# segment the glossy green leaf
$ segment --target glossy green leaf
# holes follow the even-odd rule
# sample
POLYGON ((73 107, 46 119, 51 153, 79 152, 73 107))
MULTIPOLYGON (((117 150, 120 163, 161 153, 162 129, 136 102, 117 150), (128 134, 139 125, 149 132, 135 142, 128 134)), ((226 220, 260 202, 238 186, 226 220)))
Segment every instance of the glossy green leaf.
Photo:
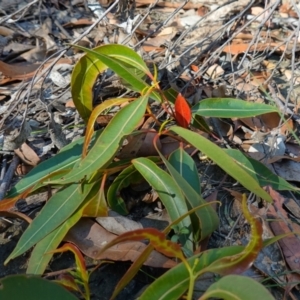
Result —
POLYGON ((31 254, 26 272, 28 274, 42 275, 46 268, 54 253, 49 253, 56 249, 66 235, 70 228, 74 226, 80 219, 83 216, 86 209, 91 203, 99 190, 99 182, 95 182, 94 186, 93 186, 83 202, 75 212, 72 216, 69 217, 66 221, 36 244, 31 254))
POLYGON ((207 133, 211 133, 212 131, 209 127, 209 126, 203 117, 197 114, 194 114, 191 123, 191 125, 196 128, 201 130, 202 131, 207 133))
POLYGON ((184 147, 179 147, 179 148, 172 152, 168 159, 170 163, 184 179, 188 181, 189 185, 199 194, 201 194, 201 188, 198 171, 194 160, 187 153, 183 148, 184 147))
POLYGON ((13 275, 0 279, 0 299, 7 300, 18 300, 22 299, 31 300, 41 300, 39 299, 48 300, 58 299, 71 300, 77 300, 76 297, 61 286, 48 280, 39 277, 26 275, 13 275))
POLYGON ((128 82, 132 87, 133 90, 141 92, 146 88, 149 87, 144 80, 137 75, 133 73, 125 66, 119 61, 114 59, 107 55, 105 55, 101 53, 94 53, 93 51, 89 50, 85 50, 88 54, 88 55, 93 57, 98 58, 106 65, 111 69, 119 76, 124 80, 128 82))
MULTIPOLYGON (((126 168, 115 178, 113 182, 109 187, 107 193, 107 201, 110 208, 120 214, 124 215, 128 214, 128 211, 125 203, 123 199, 120 194, 120 191, 124 188, 128 187, 130 184, 135 183, 139 183, 143 180, 143 176, 137 171, 133 165, 131 165, 126 168)), ((160 161, 161 160, 157 157, 148 157, 151 161, 156 162, 160 161)))
POLYGON ((140 75, 135 72, 132 72, 132 68, 128 68, 128 64, 129 65, 138 69, 144 72, 148 75, 152 76, 149 70, 140 56, 128 47, 120 45, 108 45, 97 48, 97 51, 82 47, 77 45, 73 45, 73 46, 86 52, 88 57, 93 63, 97 65, 99 60, 101 63, 101 67, 103 63, 109 68, 115 72, 118 76, 130 84, 131 88, 136 91, 142 93, 145 89, 150 87, 141 77, 140 75))
POLYGON ((261 186, 265 186, 270 185, 276 190, 284 190, 299 191, 299 188, 292 185, 285 180, 281 177, 271 172, 270 169, 260 162, 245 155, 240 151, 232 149, 225 149, 224 151, 232 157, 236 162, 238 164, 250 175, 256 180, 258 181, 261 186))
POLYGON ((83 55, 75 65, 72 73, 71 82, 71 88, 72 98, 75 106, 78 112, 85 122, 87 123, 93 108, 93 88, 97 78, 103 72, 107 69, 106 65, 97 59, 88 57, 87 55, 83 55))
POLYGON ((117 212, 120 214, 125 215, 129 213, 127 209, 126 205, 123 199, 120 194, 120 190, 128 186, 137 179, 138 180, 142 179, 141 178, 141 174, 136 170, 134 166, 131 165, 125 169, 116 177, 114 181, 110 186, 107 193, 107 198, 108 204, 112 210, 117 212))
POLYGON ((54 253, 49 253, 57 248, 71 227, 75 225, 78 222, 82 215, 83 208, 76 211, 73 215, 57 228, 37 243, 32 252, 30 258, 28 262, 28 266, 26 272, 28 274, 42 275, 47 267, 54 253))
POLYGON ((222 149, 211 142, 207 139, 196 133, 180 127, 174 126, 169 129, 178 134, 188 142, 210 158, 212 160, 221 168, 232 177, 238 181, 246 188, 250 191, 269 202, 273 201, 269 194, 263 190, 257 181, 251 176, 230 156, 222 149))
POLYGON ((175 104, 175 101, 178 95, 178 92, 172 88, 170 88, 164 91, 163 92, 163 100, 164 98, 168 101, 174 104, 175 104))
POLYGON ((113 98, 115 99, 110 99, 105 101, 94 108, 89 118, 88 123, 86 129, 85 138, 82 153, 82 157, 85 157, 87 153, 89 144, 90 144, 92 137, 94 133, 94 129, 95 123, 99 115, 107 109, 111 108, 113 106, 119 105, 127 102, 131 100, 127 98, 113 98))
POLYGON ((5 265, 12 259, 22 254, 33 246, 58 227, 71 216, 85 199, 93 185, 91 184, 84 185, 83 188, 77 184, 73 184, 63 188, 53 195, 45 205, 41 211, 21 236, 14 250, 6 260, 5 265))
MULTIPOLYGON (((58 172, 65 169, 71 169, 76 161, 80 159, 84 140, 85 139, 81 138, 61 149, 61 151, 53 157, 39 164, 35 167, 27 174, 11 189, 7 195, 7 198, 11 198, 19 194, 41 181, 41 179, 47 176, 51 173, 58 172)), ((61 173, 59 177, 63 176, 61 173)))
POLYGON ((77 45, 72 45, 72 46, 81 50, 93 56, 94 56, 98 57, 101 61, 101 55, 111 56, 110 57, 115 59, 139 70, 144 72, 145 75, 150 74, 150 72, 146 64, 142 58, 133 50, 127 46, 118 44, 108 44, 110 45, 105 45, 92 49, 93 50, 77 45))
POLYGON ((76 45, 73 46, 87 52, 92 53, 92 55, 85 55, 78 61, 73 70, 71 82, 71 90, 74 103, 79 113, 86 123, 87 123, 93 108, 93 87, 99 75, 108 68, 96 55, 100 53, 128 63, 132 63, 135 67, 145 71, 146 74, 149 71, 145 63, 137 53, 128 47, 121 45, 106 45, 98 47, 92 50, 76 45))
POLYGON ((140 121, 145 112, 148 100, 148 96, 142 96, 120 110, 114 117, 103 131, 96 141, 94 145, 88 153, 86 157, 79 163, 75 165, 71 172, 61 179, 56 181, 52 181, 52 183, 60 184, 64 184, 78 181, 98 170, 106 166, 111 161, 122 144, 123 139, 133 131, 140 121))
MULTIPOLYGON (((188 211, 188 209, 182 192, 175 182, 171 176, 160 168, 153 162, 146 158, 138 158, 131 161, 135 167, 143 176, 146 180, 155 190, 158 194, 160 199, 166 208, 171 220, 174 221, 182 215, 188 211)), ((177 229, 178 233, 183 228, 187 228, 191 234, 192 228, 190 217, 187 217, 178 224, 177 229)), ((193 247, 192 242, 188 240, 190 234, 183 236, 183 240, 181 240, 183 246, 192 251, 193 247)))
MULTIPOLYGON (((139 298, 139 300, 151 300, 156 299, 162 300, 179 299, 187 290, 189 286, 189 273, 186 267, 183 263, 181 263, 169 270, 161 276, 154 281, 143 293, 139 298)), ((186 260, 192 268, 194 265, 194 271, 197 272, 208 266, 213 262, 223 257, 230 256, 240 253, 244 248, 240 246, 233 246, 217 249, 211 249, 203 252, 192 257, 186 260)))
POLYGON ((106 176, 101 177, 101 183, 96 182, 91 191, 87 197, 88 202, 85 206, 83 212, 83 217, 107 217, 108 215, 108 208, 106 199, 105 194, 105 190, 106 176))
MULTIPOLYGON (((80 161, 81 157, 82 149, 84 141, 84 138, 80 138, 61 149, 59 153, 47 160, 42 162, 35 167, 27 174, 11 189, 7 195, 7 198, 11 198, 16 196, 31 187, 36 185, 32 191, 36 190, 44 185, 42 182, 46 179, 51 179, 55 180, 60 178, 64 173, 59 172, 68 172, 72 169, 76 162, 80 161)), ((95 140, 102 132, 98 131, 93 135, 92 142, 92 146, 95 140)))
MULTIPOLYGON (((191 217, 192 219, 194 237, 196 241, 202 240, 206 237, 210 235, 219 225, 219 219, 216 212, 211 206, 208 206, 196 211, 191 217)), ((201 194, 196 192, 190 184, 190 178, 183 176, 162 156, 161 157, 170 173, 177 185, 182 191, 188 201, 191 208, 194 208, 202 204, 204 204, 207 202, 202 198, 201 194)), ((198 179, 198 173, 197 176, 198 179)))
POLYGON ((192 107, 192 113, 207 117, 230 118, 239 118, 252 117, 263 114, 271 112, 278 112, 278 110, 275 106, 259 103, 245 101, 232 98, 210 98, 201 101, 192 107))
POLYGON ((261 284, 255 280, 251 278, 245 276, 233 275, 229 275, 222 278, 215 283, 210 286, 207 290, 199 299, 200 300, 215 298, 220 298, 226 300, 255 300, 259 299, 270 300, 274 300, 274 298, 270 292, 261 284))

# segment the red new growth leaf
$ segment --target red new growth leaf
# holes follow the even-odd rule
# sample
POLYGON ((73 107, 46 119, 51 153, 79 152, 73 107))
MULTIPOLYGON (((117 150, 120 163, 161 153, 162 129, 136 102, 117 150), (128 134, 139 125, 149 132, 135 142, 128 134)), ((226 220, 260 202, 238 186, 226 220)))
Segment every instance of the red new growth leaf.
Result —
POLYGON ((133 231, 127 232, 117 237, 112 241, 105 245, 105 247, 101 249, 100 253, 104 252, 107 249, 121 242, 132 241, 138 241, 146 239, 149 240, 150 244, 158 251, 167 256, 171 257, 175 257, 183 260, 184 258, 180 245, 166 239, 165 234, 153 228, 149 228, 145 229, 138 229, 133 231))
POLYGON ((86 268, 85 261, 83 256, 77 247, 72 244, 68 243, 66 243, 61 247, 53 251, 49 252, 50 253, 62 253, 68 251, 74 252, 73 253, 75 257, 77 270, 79 271, 84 280, 88 281, 88 277, 86 268))
POLYGON ((191 110, 185 98, 179 93, 175 101, 175 117, 177 124, 185 128, 187 128, 191 120, 191 110))
POLYGON ((224 276, 230 274, 239 274, 247 270, 254 262, 263 246, 262 235, 263 232, 262 225, 259 219, 253 216, 249 211, 247 205, 247 199, 245 194, 243 194, 242 205, 242 210, 246 220, 247 220, 251 227, 251 238, 248 244, 243 251, 239 253, 232 256, 227 256, 217 260, 207 267, 210 272, 214 272, 224 276))

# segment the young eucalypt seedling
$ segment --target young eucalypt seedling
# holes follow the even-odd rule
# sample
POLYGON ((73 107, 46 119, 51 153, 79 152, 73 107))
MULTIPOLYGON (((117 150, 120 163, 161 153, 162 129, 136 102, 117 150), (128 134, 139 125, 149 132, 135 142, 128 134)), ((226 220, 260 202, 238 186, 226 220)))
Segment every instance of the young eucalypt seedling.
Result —
MULTIPOLYGON (((243 212, 251 227, 251 239, 246 247, 235 246, 203 251, 199 248, 199 242, 210 236, 219 224, 218 214, 201 196, 201 186, 195 162, 187 153, 182 145, 190 145, 200 151, 252 193, 267 201, 272 202, 272 198, 262 187, 268 184, 272 186, 276 182, 290 190, 290 184, 269 171, 259 162, 254 163, 240 152, 224 150, 207 138, 195 132, 190 123, 201 116, 201 122, 205 122, 203 117, 231 118, 236 117, 250 117, 270 112, 278 112, 274 106, 227 98, 213 98, 200 101, 191 108, 184 96, 171 89, 161 91, 156 74, 152 75, 148 67, 141 57, 131 49, 122 45, 104 45, 91 50, 78 46, 73 46, 86 52, 75 65, 72 76, 71 87, 73 101, 86 126, 85 137, 75 141, 64 148, 55 156, 37 166, 22 179, 9 193, 6 200, 0 202, 0 210, 6 211, 13 207, 18 199, 45 186, 54 186, 59 189, 50 199, 22 235, 15 248, 5 263, 34 247, 29 260, 27 273, 39 275, 43 274, 55 250, 69 230, 83 217, 106 217, 109 208, 125 215, 128 211, 119 191, 133 182, 143 179, 154 189, 169 214, 178 243, 167 239, 166 235, 170 232, 170 226, 163 233, 153 229, 143 229, 126 233, 107 245, 102 251, 113 245, 122 241, 148 239, 150 243, 131 267, 117 286, 113 298, 131 280, 154 248, 166 255, 177 258, 181 263, 167 272, 146 289, 140 299, 178 299, 188 290, 187 299, 192 299, 194 281, 205 272, 213 272, 225 276, 210 287, 201 299, 209 297, 226 297, 228 290, 239 299, 254 299, 258 298, 273 299, 263 286, 248 278, 231 274, 241 273, 251 265, 262 247, 260 222, 249 214, 246 205, 246 195, 243 196, 243 212), (118 159, 118 155, 122 152, 124 139, 144 133, 138 126, 145 115, 152 116, 159 131, 154 139, 155 146, 162 135, 170 135, 180 142, 178 148, 165 157, 157 146, 157 155, 118 159), (100 74, 109 68, 136 94, 140 94, 135 98, 109 98, 97 106, 93 107, 93 86, 100 74), (94 132, 94 125, 98 116, 109 109, 121 105, 122 106, 105 128, 94 132), (161 124, 155 115, 150 104, 154 99, 169 116, 170 122, 161 124), (243 298, 247 285, 253 293, 247 298, 243 298), (257 175, 262 170, 269 173, 262 178, 257 175), (234 280, 240 284, 228 286, 228 280, 234 280), (107 178, 114 178, 110 183, 107 178), (271 178, 269 183, 265 178, 271 178)), ((202 123, 208 132, 210 127, 202 123)))

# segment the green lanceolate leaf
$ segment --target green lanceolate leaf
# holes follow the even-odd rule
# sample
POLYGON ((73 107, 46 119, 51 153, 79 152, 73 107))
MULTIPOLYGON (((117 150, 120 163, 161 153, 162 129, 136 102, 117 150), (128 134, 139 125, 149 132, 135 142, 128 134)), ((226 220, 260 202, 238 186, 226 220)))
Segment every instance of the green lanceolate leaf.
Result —
MULTIPOLYGON (((188 210, 182 191, 178 187, 176 183, 171 176, 160 168, 153 162, 146 158, 138 158, 131 161, 135 167, 143 176, 146 180, 155 190, 158 194, 160 199, 163 203, 167 210, 170 217, 173 222, 182 215, 188 211, 188 210)), ((187 217, 178 224, 177 229, 179 231, 184 228, 187 228, 189 232, 184 238, 186 244, 181 244, 186 247, 192 251, 193 249, 192 243, 188 240, 192 229, 190 217, 187 217)))
POLYGON ((232 177, 238 181, 246 188, 250 191, 269 202, 273 201, 269 194, 261 188, 258 182, 243 169, 235 160, 219 147, 214 144, 207 139, 196 133, 180 127, 174 126, 169 129, 178 134, 188 142, 206 155, 212 160, 221 168, 232 177))
POLYGON ((70 218, 49 234, 36 244, 31 254, 26 272, 28 274, 42 275, 46 268, 54 253, 49 253, 57 248, 71 227, 75 225, 78 222, 82 215, 83 208, 76 211, 70 218))
POLYGON ((120 190, 128 186, 137 178, 137 180, 141 180, 141 174, 136 170, 134 166, 130 166, 125 169, 116 177, 114 181, 110 186, 107 193, 107 198, 108 204, 112 210, 117 212, 123 215, 125 215, 129 213, 127 209, 126 205, 123 199, 120 194, 120 190))
POLYGON ((231 149, 225 149, 224 151, 228 154, 250 175, 259 182, 261 186, 265 186, 270 185, 276 190, 284 190, 299 191, 299 188, 295 187, 279 176, 271 172, 265 165, 260 162, 245 155, 241 152, 237 150, 231 149))
POLYGON ((211 133, 212 131, 207 123, 203 117, 197 114, 194 114, 191 123, 191 125, 196 128, 201 130, 202 131, 207 133, 211 133))
POLYGON ((130 84, 137 91, 138 91, 142 92, 145 88, 149 87, 141 77, 134 74, 129 71, 127 67, 122 64, 123 63, 107 55, 98 52, 98 53, 91 50, 89 50, 85 49, 85 53, 86 51, 90 57, 98 58, 100 60, 107 66, 111 69, 119 76, 130 84))
MULTIPOLYGON (((193 228, 194 236, 197 241, 202 240, 213 232, 218 227, 219 223, 219 219, 217 214, 211 206, 206 206, 201 209, 197 210, 192 216, 191 214, 193 224, 193 228), (194 214, 197 218, 197 222, 195 222, 194 214)), ((162 155, 161 157, 165 164, 168 170, 176 183, 181 189, 183 193, 188 201, 190 207, 194 208, 202 204, 205 204, 206 202, 199 193, 196 192, 189 183, 189 178, 183 177, 162 155)), ((198 179, 198 173, 197 176, 198 179)))
MULTIPOLYGON (((186 267, 182 262, 165 273, 160 277, 153 282, 144 292, 139 298, 139 300, 162 300, 179 299, 187 290, 189 286, 189 279, 190 281, 189 273, 186 267)), ((240 253, 243 249, 243 247, 237 246, 230 247, 226 247, 219 249, 211 249, 196 255, 188 259, 187 260, 190 266, 194 268, 194 273, 198 272, 204 268, 207 267, 213 262, 223 257, 230 256, 240 253)))
MULTIPOLYGON (((73 71, 71 81, 71 90, 74 103, 79 113, 86 123, 87 123, 93 108, 93 87, 99 75, 109 67, 96 55, 99 54, 106 55, 116 60, 130 64, 138 69, 144 71, 146 75, 149 71, 145 63, 137 53, 128 47, 121 45, 106 45, 98 47, 92 50, 76 45, 73 46, 87 52, 76 64, 73 71)), ((143 89, 147 86, 145 83, 143 89)))
POLYGON ((90 203, 93 198, 99 189, 99 182, 95 182, 94 186, 91 189, 84 201, 74 213, 73 215, 69 217, 66 221, 36 244, 31 254, 26 272, 28 274, 42 275, 46 268, 54 253, 48 253, 55 250, 62 241, 71 227, 72 227, 79 221, 83 214, 85 209, 90 203))
POLYGON ((34 168, 19 181, 10 191, 6 197, 11 198, 22 192, 41 181, 43 178, 54 172, 58 172, 65 169, 72 169, 72 168, 76 161, 80 159, 82 150, 83 143, 84 139, 80 138, 63 148, 58 154, 51 158, 41 163, 34 168))
POLYGON ((12 275, 1 279, 0 282, 1 287, 0 292, 0 299, 7 299, 14 300, 18 299, 35 300, 40 300, 41 298, 45 300, 59 299, 70 300, 78 300, 72 293, 68 292, 65 288, 58 284, 42 278, 36 276, 22 275, 12 275))
MULTIPOLYGON (((111 209, 121 214, 125 215, 129 213, 127 209, 126 205, 123 199, 120 194, 120 192, 123 188, 127 187, 131 184, 134 183, 138 183, 144 180, 143 177, 136 169, 133 165, 131 165, 123 170, 114 180, 114 181, 110 186, 107 193, 107 202, 111 209)), ((161 160, 157 157, 148 157, 151 161, 156 162, 160 161, 161 160)))
MULTIPOLYGON (((10 191, 7 195, 7 198, 11 198, 23 192, 32 186, 36 185, 32 192, 45 184, 42 183, 45 178, 55 180, 60 178, 65 174, 61 172, 68 172, 72 169, 76 162, 80 161, 84 139, 85 138, 80 138, 61 149, 61 151, 53 157, 43 162, 38 165, 22 178, 10 191)), ((93 135, 92 146, 96 138, 101 134, 100 130, 93 135)))
POLYGON ((241 100, 229 98, 210 98, 201 101, 192 107, 192 113, 207 117, 230 118, 235 118, 233 117, 239 118, 252 117, 263 114, 271 112, 278 112, 278 109, 275 107, 270 105, 259 103, 249 102, 241 100))
POLYGON ((91 58, 85 55, 80 58, 80 59, 76 64, 73 70, 71 80, 71 88, 72 98, 75 106, 78 112, 85 122, 86 124, 93 109, 93 88, 97 78, 103 72, 107 69, 107 66, 96 58, 91 58))
POLYGON ((113 106, 119 105, 130 101, 130 99, 126 98, 113 98, 115 99, 111 99, 107 100, 95 107, 91 114, 89 119, 88 122, 86 130, 84 143, 82 153, 82 157, 85 157, 87 153, 90 142, 94 133, 94 126, 97 119, 99 115, 107 109, 112 107, 113 106))
MULTIPOLYGON (((136 54, 133 50, 125 46, 117 45, 110 45, 102 46, 93 50, 76 45, 72 45, 86 52, 88 57, 90 61, 93 61, 93 64, 97 66, 99 60, 101 68, 103 63, 109 68, 115 72, 122 80, 127 82, 132 90, 142 93, 148 88, 150 87, 142 78, 140 70, 141 71, 148 75, 152 80, 152 76, 150 72, 142 58, 136 54), (133 69, 138 69, 134 72, 133 69)), ((152 92, 151 95, 154 99, 160 101, 160 98, 157 92, 152 92)), ((81 76, 77 77, 81 79, 81 76)))
POLYGON ((109 56, 114 59, 127 64, 132 67, 144 72, 145 75, 150 74, 150 72, 146 64, 142 58, 133 50, 127 46, 114 44, 109 44, 111 45, 105 45, 92 49, 93 50, 77 45, 72 45, 72 46, 81 50, 84 51, 89 54, 98 57, 101 61, 101 55, 104 55, 109 56))
POLYGON ((167 100, 172 103, 175 104, 176 99, 178 95, 178 92, 172 88, 170 88, 168 89, 164 91, 163 90, 163 95, 166 99, 167 100))
POLYGON ((6 260, 5 265, 12 259, 24 253, 58 227, 71 216, 85 199, 93 185, 94 184, 87 184, 82 187, 77 184, 72 184, 65 187, 60 190, 53 196, 50 199, 45 205, 42 210, 24 232, 14 250, 6 260))
POLYGON ((203 295, 198 299, 201 300, 216 298, 220 298, 226 300, 233 300, 231 299, 240 300, 255 300, 259 299, 270 300, 274 300, 274 298, 270 292, 261 284, 255 280, 251 278, 245 276, 233 275, 229 275, 222 278, 215 283, 211 285, 203 295))
POLYGON ((195 163, 191 156, 187 154, 185 150, 181 147, 179 147, 179 148, 172 152, 168 160, 170 163, 184 179, 188 181, 189 185, 199 194, 201 194, 201 187, 197 168, 195 163))
POLYGON ((51 182, 58 184, 64 184, 78 181, 100 169, 106 166, 110 163, 116 153, 122 144, 124 137, 130 134, 135 128, 144 114, 147 106, 148 96, 142 96, 120 110, 114 117, 103 131, 85 158, 81 160, 81 162, 75 165, 71 172, 59 180, 51 182))

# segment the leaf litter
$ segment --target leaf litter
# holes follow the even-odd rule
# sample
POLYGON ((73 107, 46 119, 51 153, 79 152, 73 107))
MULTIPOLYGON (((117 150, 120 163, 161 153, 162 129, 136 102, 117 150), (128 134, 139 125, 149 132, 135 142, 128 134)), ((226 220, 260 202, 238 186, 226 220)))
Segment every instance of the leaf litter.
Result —
MULTIPOLYGON (((263 250, 249 270, 270 282, 275 281, 278 285, 270 289, 276 299, 281 299, 286 291, 292 297, 299 297, 298 291, 291 288, 298 283, 298 237, 289 233, 299 231, 299 173, 299 57, 299 5, 292 1, 255 2, 246 0, 236 2, 218 1, 136 1, 136 22, 132 23, 127 17, 133 10, 132 6, 110 1, 3 1, 0 14, 0 40, 1 182, 0 191, 3 196, 10 185, 11 195, 16 182, 38 163, 57 156, 60 149, 84 135, 85 126, 75 107, 70 89, 71 72, 76 62, 82 59, 82 52, 68 45, 75 44, 90 48, 110 43, 127 45, 141 55, 150 70, 156 65, 161 88, 165 90, 171 87, 181 98, 167 97, 168 101, 176 105, 171 112, 180 126, 187 128, 190 122, 198 133, 210 138, 218 146, 243 150, 246 157, 252 157, 246 163, 233 152, 232 156, 260 183, 274 200, 274 204, 267 204, 253 196, 252 210, 263 222, 264 238, 272 238, 272 235, 289 234, 272 246, 272 251, 263 250), (248 103, 250 107, 234 117, 225 114, 233 101, 224 102, 222 111, 213 115, 211 103, 206 107, 203 99, 238 98, 248 103), (272 104, 275 110, 259 116, 247 116, 252 104, 272 104), (13 168, 12 157, 14 153, 22 160, 13 168), (201 117, 197 113, 191 121, 190 115, 196 108, 201 117), (209 110, 208 115, 199 112, 209 110)), ((241 215, 242 209, 240 203, 243 187, 231 180, 201 152, 195 155, 195 148, 184 143, 184 150, 193 157, 198 169, 203 196, 217 193, 222 205, 219 209, 220 226, 205 243, 201 240, 202 249, 245 244, 250 240, 249 225, 241 215)), ((167 215, 164 205, 148 183, 136 177, 119 191, 133 222, 140 222, 145 218, 152 217, 156 222, 145 223, 155 228, 162 215, 167 215)), ((152 144, 159 125, 164 122, 169 107, 162 109, 155 101, 150 104, 154 116, 145 115, 142 123, 135 126, 145 130, 145 134, 127 136, 116 154, 117 159, 135 159, 139 157, 159 156, 152 144)), ((93 251, 98 251, 97 245, 108 242, 104 234, 109 234, 112 223, 98 225, 94 220, 81 219, 68 233, 66 240, 73 242, 86 255, 86 259, 99 259, 93 251), (81 234, 86 224, 98 230, 94 235, 82 238, 81 234)), ((91 109, 107 100, 125 95, 129 98, 137 96, 110 69, 95 74, 88 91, 93 99, 91 109)), ((0 219, 5 231, 1 234, 0 251, 3 260, 7 258, 26 225, 24 221, 6 216, 0 219)), ((38 200, 17 200, 6 204, 4 199, 1 211, 9 210, 13 213, 25 213, 31 218, 56 191, 48 187, 48 195, 38 200)), ((144 251, 145 243, 133 241, 128 246, 121 244, 116 252, 107 252, 102 258, 116 261, 135 260, 137 253, 144 251)), ((182 146, 179 141, 166 135, 159 140, 159 150, 166 157, 182 146)), ((176 262, 154 251, 147 264, 153 267, 172 267, 176 262)), ((115 107, 101 113, 102 121, 98 120, 94 130, 105 129, 120 107, 115 107)), ((11 269, 7 270, 0 266, 0 277, 12 274, 13 267, 27 267, 23 257, 10 262, 11 269)), ((127 296, 130 300, 140 287, 139 279, 134 279, 127 296)), ((114 285, 107 291, 101 299, 109 299, 114 285)), ((99 298, 99 291, 95 290, 94 300, 99 298)), ((72 266, 58 266, 58 270, 72 266)), ((112 164, 111 169, 119 167, 112 164)))

